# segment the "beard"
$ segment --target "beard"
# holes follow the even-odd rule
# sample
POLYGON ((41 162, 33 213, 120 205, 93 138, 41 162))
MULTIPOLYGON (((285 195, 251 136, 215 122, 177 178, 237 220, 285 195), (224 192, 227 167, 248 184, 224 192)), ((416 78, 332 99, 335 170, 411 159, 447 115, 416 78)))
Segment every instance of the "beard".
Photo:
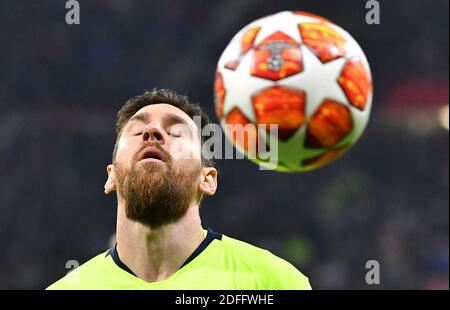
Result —
POLYGON ((119 192, 125 200, 125 209, 127 218, 131 220, 142 224, 152 229, 155 229, 168 224, 176 222, 185 215, 195 197, 198 183, 194 181, 200 177, 201 166, 188 166, 184 165, 182 169, 178 169, 174 167, 168 153, 159 148, 169 158, 165 163, 149 162, 139 162, 134 155, 132 165, 129 171, 116 164, 116 180, 119 192))

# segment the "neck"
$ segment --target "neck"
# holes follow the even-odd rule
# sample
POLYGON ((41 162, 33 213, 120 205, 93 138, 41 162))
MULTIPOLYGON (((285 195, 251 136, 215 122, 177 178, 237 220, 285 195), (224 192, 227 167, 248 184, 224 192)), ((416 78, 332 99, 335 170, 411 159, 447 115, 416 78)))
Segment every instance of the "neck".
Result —
POLYGON ((126 217, 125 210, 125 206, 119 203, 118 207, 117 228, 117 251, 122 262, 126 265, 141 279, 147 282, 154 282, 164 280, 168 278, 176 272, 201 243, 204 238, 204 234, 199 214, 199 210, 197 205, 191 205, 185 215, 175 223, 169 224, 156 229, 152 229, 141 224, 130 220, 126 217))

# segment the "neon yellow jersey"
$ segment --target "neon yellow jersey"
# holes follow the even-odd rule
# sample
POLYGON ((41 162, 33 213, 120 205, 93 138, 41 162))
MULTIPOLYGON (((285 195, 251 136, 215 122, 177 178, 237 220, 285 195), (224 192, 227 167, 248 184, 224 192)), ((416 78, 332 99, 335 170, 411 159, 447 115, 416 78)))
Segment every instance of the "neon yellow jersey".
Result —
POLYGON ((307 278, 291 264, 267 251, 238 240, 216 233, 208 229, 205 239, 177 272, 165 280, 149 283, 135 276, 131 270, 120 260, 115 247, 93 258, 47 288, 58 290, 67 289, 71 290, 80 289, 122 289, 188 290, 193 289, 206 290, 251 290, 255 289, 272 290, 292 289, 296 290, 303 289, 312 289, 307 278))

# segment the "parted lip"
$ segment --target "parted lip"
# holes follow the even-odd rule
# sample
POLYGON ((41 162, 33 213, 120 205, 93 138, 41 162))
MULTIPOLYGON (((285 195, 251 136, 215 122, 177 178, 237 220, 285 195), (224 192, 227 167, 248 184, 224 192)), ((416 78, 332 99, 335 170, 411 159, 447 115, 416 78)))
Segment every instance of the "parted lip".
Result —
POLYGON ((144 148, 141 152, 138 158, 138 162, 139 161, 147 159, 154 159, 159 160, 165 162, 167 161, 167 158, 164 152, 163 152, 158 148, 154 146, 151 146, 144 148))

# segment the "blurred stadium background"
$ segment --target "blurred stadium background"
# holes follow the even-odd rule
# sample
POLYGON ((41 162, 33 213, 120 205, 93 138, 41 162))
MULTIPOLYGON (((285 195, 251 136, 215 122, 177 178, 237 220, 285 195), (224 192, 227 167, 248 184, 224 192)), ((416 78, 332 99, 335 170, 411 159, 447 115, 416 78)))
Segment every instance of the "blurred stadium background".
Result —
POLYGON ((202 209, 203 225, 268 249, 292 262, 309 276, 314 289, 448 289, 449 239, 449 148, 448 117, 449 29, 448 22, 449 2, 445 0, 381 0, 381 25, 365 24, 365 1, 305 1, 269 0, 189 1, 81 0, 81 25, 68 26, 65 22, 65 1, 1 1, 0 6, 0 168, 0 289, 42 289, 67 272, 66 261, 73 259, 83 262, 107 248, 115 229, 115 196, 104 196, 105 167, 110 161, 114 140, 114 114, 128 98, 154 87, 164 87, 188 94, 213 116, 213 80, 216 62, 226 44, 239 29, 256 18, 283 10, 310 11, 328 18, 349 31, 361 44, 372 66, 375 84, 373 112, 366 134, 350 153, 333 164, 310 173, 290 175, 260 170, 247 160, 217 161, 221 173, 217 196, 204 201, 202 209), (381 267, 381 284, 370 286, 365 283, 365 262, 371 259, 379 260, 381 267))

